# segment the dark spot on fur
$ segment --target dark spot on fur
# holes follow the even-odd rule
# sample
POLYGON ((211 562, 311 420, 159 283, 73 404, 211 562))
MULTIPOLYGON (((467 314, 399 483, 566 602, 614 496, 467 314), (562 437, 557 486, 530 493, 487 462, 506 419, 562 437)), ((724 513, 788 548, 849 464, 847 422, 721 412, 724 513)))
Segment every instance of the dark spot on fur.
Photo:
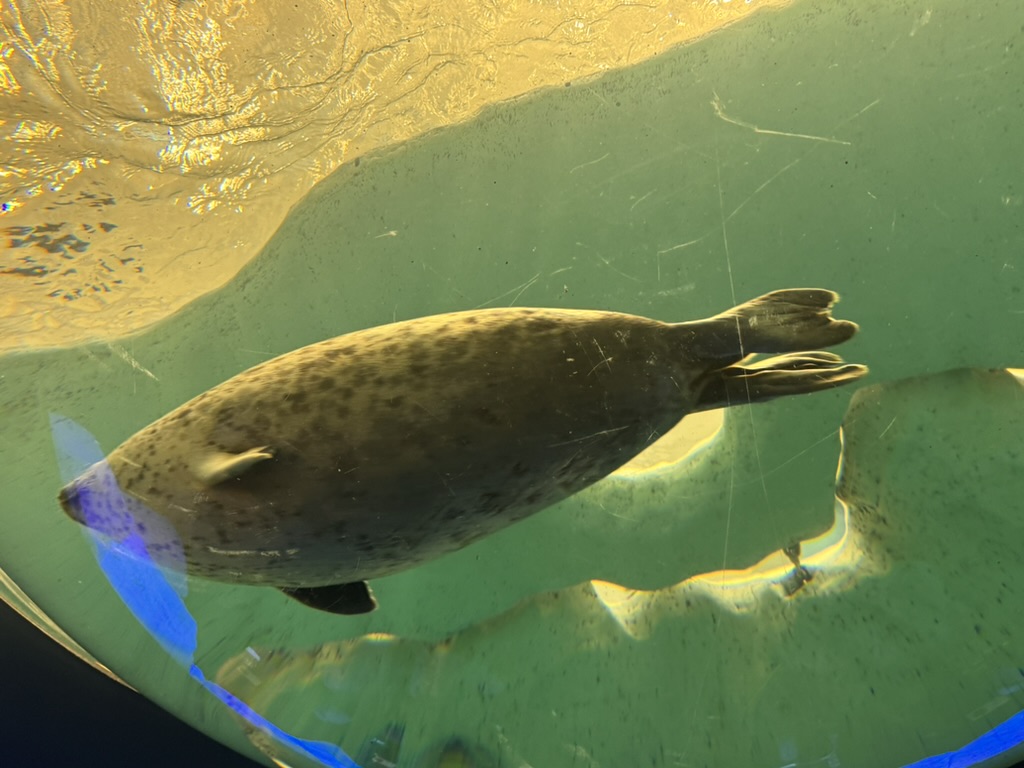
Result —
POLYGON ((470 315, 463 318, 462 321, 464 324, 473 326, 477 325, 479 321, 478 318, 472 315, 470 315))
POLYGON ((540 332, 546 332, 554 330, 560 326, 554 319, 542 317, 530 318, 529 328, 522 328, 532 334, 540 332))
POLYGON ((420 362, 413 362, 408 367, 409 372, 416 377, 421 377, 429 370, 429 366, 427 364, 420 362))
POLYGON ((542 499, 544 494, 540 491, 534 491, 527 495, 526 500, 527 504, 534 504, 538 502, 542 499))
POLYGON ((521 462, 517 462, 512 468, 512 474, 517 477, 521 477, 528 473, 529 469, 521 462))
POLYGON ((485 407, 479 407, 474 410, 474 413, 481 422, 490 425, 496 425, 500 423, 500 419, 489 409, 485 407))
POLYGON ((501 499, 501 494, 494 492, 488 492, 481 495, 479 503, 479 512, 485 514, 492 515, 498 513, 504 508, 504 504, 501 499))
POLYGON ((351 387, 342 387, 338 389, 337 395, 340 400, 350 400, 354 393, 354 389, 351 387))
POLYGON ((457 507, 445 509, 442 515, 445 520, 456 520, 463 517, 465 514, 465 510, 457 507))
POLYGON ((331 389, 335 386, 335 380, 331 377, 322 377, 317 383, 317 388, 322 391, 327 391, 331 389))
POLYGON ((405 400, 404 396, 398 395, 388 398, 388 406, 392 408, 398 408, 402 406, 405 400))
POLYGON ((438 346, 443 346, 443 350, 442 357, 444 361, 450 363, 458 361, 467 355, 468 350, 466 345, 459 343, 443 342, 438 346))

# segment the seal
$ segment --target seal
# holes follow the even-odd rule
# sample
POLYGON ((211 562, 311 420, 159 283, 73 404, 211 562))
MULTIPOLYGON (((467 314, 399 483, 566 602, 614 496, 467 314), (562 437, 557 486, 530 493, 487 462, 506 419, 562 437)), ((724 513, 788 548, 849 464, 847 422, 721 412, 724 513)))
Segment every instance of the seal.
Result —
POLYGON ((838 294, 820 288, 775 291, 708 319, 673 324, 616 312, 531 308, 504 308, 442 314, 366 329, 304 347, 254 367, 201 394, 135 434, 62 490, 58 499, 69 517, 109 536, 140 535, 155 563, 174 568, 176 545, 192 575, 232 583, 273 586, 308 606, 340 614, 365 613, 377 605, 367 583, 461 548, 575 494, 626 463, 691 412, 828 389, 859 379, 868 369, 817 349, 841 343, 856 334, 856 324, 830 316, 838 294), (777 355, 754 363, 748 357, 756 352, 777 355))

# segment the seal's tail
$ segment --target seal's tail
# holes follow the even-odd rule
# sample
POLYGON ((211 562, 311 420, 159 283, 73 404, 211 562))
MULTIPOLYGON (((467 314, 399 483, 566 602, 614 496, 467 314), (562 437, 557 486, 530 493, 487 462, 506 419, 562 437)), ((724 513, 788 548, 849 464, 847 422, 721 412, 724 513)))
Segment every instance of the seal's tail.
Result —
POLYGON ((868 372, 867 366, 847 363, 837 355, 827 352, 807 352, 773 357, 752 364, 728 366, 714 371, 705 382, 693 411, 708 410, 748 402, 762 402, 783 396, 808 393, 837 387, 859 379, 868 372))
POLYGON ((828 290, 807 288, 774 291, 737 306, 723 313, 702 321, 677 324, 673 327, 689 332, 701 351, 710 359, 736 359, 752 353, 786 353, 832 346, 844 342, 856 334, 858 327, 854 322, 834 319, 831 314, 832 306, 840 299, 837 293, 828 290))

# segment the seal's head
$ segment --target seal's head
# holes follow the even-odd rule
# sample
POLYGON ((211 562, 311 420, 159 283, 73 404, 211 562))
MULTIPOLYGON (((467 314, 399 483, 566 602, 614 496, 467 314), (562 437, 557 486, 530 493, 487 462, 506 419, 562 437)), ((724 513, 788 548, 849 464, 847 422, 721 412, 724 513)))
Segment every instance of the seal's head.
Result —
POLYGON ((97 532, 116 537, 126 531, 129 499, 121 492, 116 479, 107 462, 103 461, 94 465, 77 478, 63 487, 59 492, 58 499, 63 510, 71 519, 97 532))
POLYGON ((88 525, 86 511, 89 507, 88 499, 90 498, 88 486, 84 498, 79 489, 79 480, 74 480, 61 488, 57 498, 61 509, 73 520, 84 525, 88 525))
POLYGON ((72 482, 61 489, 58 496, 58 500, 65 513, 73 520, 81 524, 85 523, 76 482, 72 482))
POLYGON ((94 465, 59 491, 58 500, 67 516, 84 526, 107 545, 115 545, 120 549, 161 565, 179 569, 183 568, 182 547, 178 534, 169 522, 140 500, 122 491, 114 474, 105 460, 94 465))

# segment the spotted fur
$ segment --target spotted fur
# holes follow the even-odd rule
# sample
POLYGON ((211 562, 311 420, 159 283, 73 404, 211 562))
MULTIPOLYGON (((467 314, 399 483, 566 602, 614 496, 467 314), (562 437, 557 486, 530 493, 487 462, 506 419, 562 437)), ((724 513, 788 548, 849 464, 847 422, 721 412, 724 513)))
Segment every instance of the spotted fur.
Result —
POLYGON ((482 310, 429 317, 358 331, 293 351, 248 370, 198 396, 126 440, 108 458, 61 491, 61 502, 70 516, 95 528, 151 511, 172 527, 148 531, 156 553, 166 546, 167 530, 176 532, 191 573, 215 580, 290 588, 345 584, 387 575, 463 547, 580 491, 630 460, 690 412, 726 404, 742 391, 756 400, 837 386, 866 372, 828 353, 784 356, 756 370, 740 363, 751 352, 791 352, 839 343, 855 333, 855 324, 831 319, 829 309, 838 297, 829 291, 800 289, 772 293, 705 321, 673 324, 612 312, 517 308, 482 310))

